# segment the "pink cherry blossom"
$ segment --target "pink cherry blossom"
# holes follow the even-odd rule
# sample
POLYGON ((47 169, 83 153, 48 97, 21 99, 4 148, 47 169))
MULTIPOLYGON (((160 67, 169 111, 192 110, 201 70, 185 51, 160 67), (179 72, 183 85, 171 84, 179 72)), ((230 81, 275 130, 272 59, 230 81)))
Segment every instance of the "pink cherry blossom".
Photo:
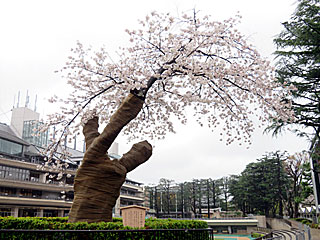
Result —
POLYGON ((210 16, 199 17, 195 14, 183 14, 181 18, 155 12, 139 21, 141 28, 134 30, 126 30, 129 36, 128 46, 118 50, 119 60, 115 62, 111 60, 104 48, 97 50, 86 48, 79 42, 76 47, 71 50, 72 53, 61 73, 74 90, 66 99, 59 99, 55 96, 51 98, 50 102, 62 102, 61 112, 50 115, 47 124, 43 130, 55 126, 55 137, 48 149, 57 149, 57 143, 63 144, 67 135, 75 136, 81 129, 81 125, 94 116, 99 115, 101 123, 107 123, 110 117, 118 107, 124 97, 133 89, 148 89, 144 107, 138 116, 122 131, 131 138, 142 137, 155 138, 162 138, 169 132, 174 132, 173 119, 179 119, 184 125, 187 121, 188 113, 192 111, 199 124, 208 126, 215 130, 218 125, 223 126, 222 138, 229 144, 236 140, 250 145, 250 137, 254 129, 253 119, 258 118, 263 124, 272 119, 279 119, 286 122, 294 120, 290 102, 282 102, 283 97, 289 95, 292 86, 286 87, 274 81, 274 70, 268 61, 262 58, 258 52, 250 45, 236 28, 241 17, 237 16, 221 22, 211 20, 210 16))

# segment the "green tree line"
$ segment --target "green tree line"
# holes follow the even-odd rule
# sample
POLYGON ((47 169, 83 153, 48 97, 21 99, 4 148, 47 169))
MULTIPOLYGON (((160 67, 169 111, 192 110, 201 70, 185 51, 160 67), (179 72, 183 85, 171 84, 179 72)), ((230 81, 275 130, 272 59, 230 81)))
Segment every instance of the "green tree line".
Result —
POLYGON ((312 193, 311 168, 310 170, 309 155, 307 152, 297 153, 291 156, 285 152, 275 152, 267 153, 261 158, 254 162, 248 164, 242 172, 238 175, 233 175, 216 179, 195 179, 181 183, 175 183, 174 180, 165 179, 161 179, 157 185, 153 186, 147 186, 145 194, 148 199, 148 207, 154 211, 156 217, 187 218, 212 218, 216 216, 212 213, 217 210, 223 213, 223 216, 237 216, 237 210, 242 217, 251 214, 261 214, 269 217, 282 216, 298 217, 299 213, 299 204, 303 203, 308 204, 307 199, 312 193))

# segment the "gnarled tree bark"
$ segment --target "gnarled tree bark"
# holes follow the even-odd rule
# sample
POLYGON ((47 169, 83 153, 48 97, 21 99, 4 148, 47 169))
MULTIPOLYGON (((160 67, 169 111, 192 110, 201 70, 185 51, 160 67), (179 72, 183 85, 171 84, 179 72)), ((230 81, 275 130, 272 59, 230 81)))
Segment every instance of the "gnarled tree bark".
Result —
POLYGON ((76 174, 74 184, 74 199, 69 216, 69 222, 78 222, 82 221, 89 222, 112 221, 112 210, 120 193, 120 189, 126 177, 126 174, 134 169, 141 164, 148 160, 152 154, 152 147, 146 140, 135 144, 131 148, 120 160, 110 160, 107 154, 109 148, 120 132, 130 121, 136 117, 142 108, 144 101, 136 95, 130 93, 121 104, 119 108, 111 118, 109 122, 101 134, 98 131, 98 117, 95 117, 87 122, 82 130, 85 137, 86 146, 86 150, 83 161, 76 174))

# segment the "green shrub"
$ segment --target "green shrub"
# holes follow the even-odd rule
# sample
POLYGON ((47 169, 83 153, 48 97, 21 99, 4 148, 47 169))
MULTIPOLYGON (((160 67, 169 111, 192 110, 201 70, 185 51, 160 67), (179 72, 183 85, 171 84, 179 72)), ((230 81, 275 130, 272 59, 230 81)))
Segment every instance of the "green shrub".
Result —
MULTIPOLYGON (((47 229, 56 230, 122 230, 133 229, 130 227, 124 227, 121 218, 117 218, 113 219, 113 222, 109 222, 89 223, 85 222, 69 223, 67 222, 68 218, 63 218, 25 217, 18 218, 10 217, 0 217, 0 229, 28 229, 49 230, 47 229)), ((208 228, 207 222, 194 220, 183 220, 161 219, 148 218, 145 223, 145 229, 197 229, 208 228)), ((58 239, 62 238, 67 239, 92 239, 96 240, 103 239, 144 239, 143 234, 145 233, 137 232, 122 232, 120 237, 117 233, 90 233, 85 236, 78 236, 72 233, 66 233, 62 237, 61 233, 54 233, 54 239, 58 239)), ((0 236, 0 239, 40 239, 29 233, 25 233, 13 232, 15 233, 0 236), (3 236, 8 236, 4 238, 3 236)), ((161 233, 159 239, 177 239, 174 233, 161 233)), ((186 240, 192 237, 190 232, 181 232, 186 240)), ((150 235, 147 239, 154 239, 150 235)))
POLYGON ((312 223, 312 221, 308 219, 302 218, 294 218, 293 220, 300 222, 303 224, 305 224, 312 228, 317 228, 315 229, 319 228, 319 225, 314 223, 312 223))
MULTIPOLYGON (((57 217, 53 218, 25 217, 16 218, 14 217, 0 217, 0 229, 70 229, 74 230, 95 229, 99 230, 100 229, 113 230, 124 229, 121 218, 114 218, 112 222, 87 223, 87 222, 68 223, 66 217, 62 218, 57 217)), ((208 226, 206 222, 197 220, 184 220, 162 219, 158 219, 150 218, 145 220, 145 229, 192 229, 207 228, 208 226)))
POLYGON ((304 224, 308 224, 307 225, 312 223, 313 222, 307 219, 303 219, 301 222, 304 224))
POLYGON ((112 219, 114 223, 115 222, 122 222, 122 218, 118 217, 117 219, 116 217, 112 219))
POLYGON ((302 218, 294 218, 293 220, 300 222, 302 222, 308 219, 302 218))
POLYGON ((208 226, 207 222, 203 221, 195 220, 182 220, 162 219, 157 219, 149 218, 151 219, 146 219, 145 224, 145 228, 148 229, 195 229, 208 228, 208 226))
POLYGON ((317 228, 315 229, 320 228, 320 225, 318 224, 313 223, 311 224, 310 225, 311 228, 317 228))
POLYGON ((266 234, 258 233, 253 232, 252 234, 251 232, 251 237, 254 238, 258 238, 263 236, 266 234))

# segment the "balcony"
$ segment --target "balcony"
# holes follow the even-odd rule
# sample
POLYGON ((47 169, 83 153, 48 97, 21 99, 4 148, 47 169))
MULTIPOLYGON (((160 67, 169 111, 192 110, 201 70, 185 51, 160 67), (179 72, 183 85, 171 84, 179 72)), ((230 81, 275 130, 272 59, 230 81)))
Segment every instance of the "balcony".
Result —
POLYGON ((125 182, 122 186, 122 188, 132 189, 133 190, 138 192, 143 193, 143 188, 139 186, 135 185, 132 185, 125 182))
POLYGON ((60 185, 59 182, 54 181, 48 184, 49 183, 42 183, 36 180, 27 180, 23 181, 21 180, 4 178, 0 178, 1 179, 0 184, 0 186, 6 187, 10 186, 12 188, 22 188, 38 190, 45 190, 57 192, 66 191, 73 191, 73 185, 67 185, 69 184, 64 185, 60 185))
POLYGON ((31 162, 31 159, 24 157, 13 155, 8 154, 1 152, 0 153, 0 158, 6 159, 10 159, 24 162, 31 162))
POLYGON ((54 200, 59 200, 68 202, 72 202, 74 200, 67 198, 65 199, 61 197, 43 196, 35 195, 29 196, 21 194, 17 194, 3 193, 4 192, 0 193, 0 197, 5 197, 22 198, 33 199, 37 199, 54 200))
MULTIPOLYGON (((44 162, 34 161, 28 158, 15 156, 5 154, 1 153, 0 156, 0 164, 3 165, 14 167, 27 169, 31 170, 35 170, 40 172, 43 171, 57 173, 58 171, 54 169, 50 169, 49 167, 44 167, 43 169, 39 170, 39 165, 44 162)), ((76 166, 73 166, 71 164, 66 172, 68 174, 75 175, 77 168, 76 166)))
POLYGON ((141 197, 134 195, 129 195, 121 193, 120 194, 120 198, 131 200, 139 201, 143 202, 145 200, 143 199, 145 198, 141 197))
POLYGON ((66 207, 71 207, 72 203, 72 201, 71 200, 67 201, 65 200, 51 199, 45 199, 33 197, 13 196, 1 196, 0 194, 0 204, 9 205, 22 205, 43 206, 47 206, 66 207))

